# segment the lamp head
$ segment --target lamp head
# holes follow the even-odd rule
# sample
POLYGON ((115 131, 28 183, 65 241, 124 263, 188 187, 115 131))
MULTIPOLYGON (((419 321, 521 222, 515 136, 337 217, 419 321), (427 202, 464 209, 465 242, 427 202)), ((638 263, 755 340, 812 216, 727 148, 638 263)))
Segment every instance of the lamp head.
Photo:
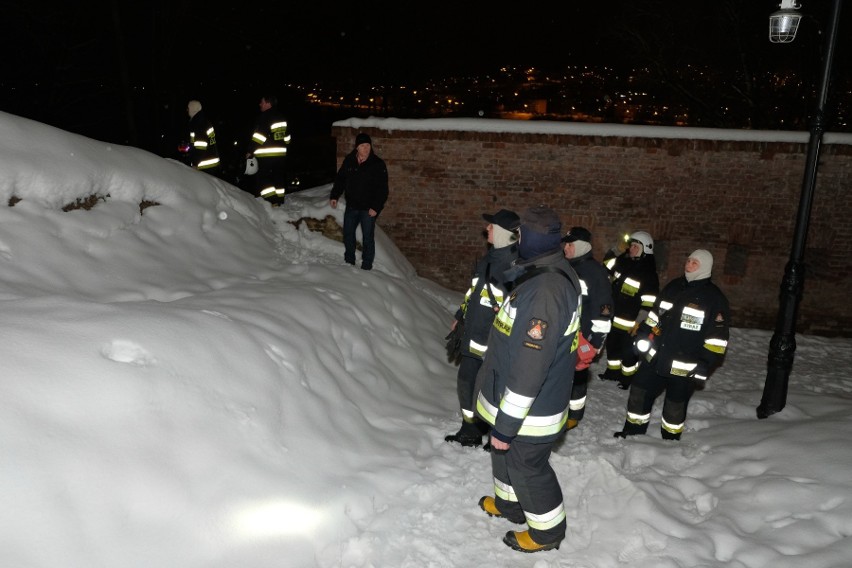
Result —
POLYGON ((797 11, 801 6, 794 0, 782 0, 780 6, 779 10, 770 15, 769 36, 770 42, 775 43, 790 43, 795 39, 801 16, 797 11))

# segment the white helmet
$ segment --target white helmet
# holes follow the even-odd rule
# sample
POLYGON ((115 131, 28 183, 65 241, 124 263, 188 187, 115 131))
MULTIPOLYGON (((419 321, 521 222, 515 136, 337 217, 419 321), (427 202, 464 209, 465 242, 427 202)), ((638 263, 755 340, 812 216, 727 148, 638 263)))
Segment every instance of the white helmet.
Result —
POLYGON ((645 231, 637 231, 630 234, 629 237, 628 242, 633 241, 637 241, 643 245, 643 252, 646 254, 653 254, 653 245, 654 247, 653 239, 649 233, 645 231))
POLYGON ((247 175, 253 175, 257 173, 258 169, 258 164, 256 159, 253 155, 246 160, 246 165, 244 173, 247 175))

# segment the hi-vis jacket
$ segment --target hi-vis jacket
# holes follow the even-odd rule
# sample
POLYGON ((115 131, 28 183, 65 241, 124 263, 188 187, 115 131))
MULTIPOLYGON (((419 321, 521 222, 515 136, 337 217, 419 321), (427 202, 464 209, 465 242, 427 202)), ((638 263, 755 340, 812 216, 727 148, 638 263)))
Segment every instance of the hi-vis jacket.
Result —
POLYGON ((504 274, 518 257, 518 247, 516 243, 502 248, 491 248, 477 263, 470 287, 455 315, 456 320, 464 321, 461 355, 481 359, 487 349, 488 337, 496 314, 507 295, 504 274))
POLYGON ((604 266, 594 259, 590 251, 578 257, 569 259, 570 264, 575 270, 580 281, 582 297, 582 307, 581 330, 585 338, 597 349, 601 348, 611 328, 613 303, 611 285, 608 273, 604 266))
POLYGON ((611 272, 613 304, 613 316, 612 327, 624 331, 630 332, 637 323, 636 319, 641 309, 649 310, 654 304, 659 288, 659 280, 656 270, 656 264, 653 255, 644 254, 638 258, 631 258, 627 251, 617 257, 611 272))
POLYGON ((553 441, 563 431, 568 415, 576 359, 577 333, 580 327, 579 283, 574 271, 560 251, 518 263, 513 280, 518 283, 500 309, 494 321, 488 343, 488 352, 476 380, 476 413, 493 427, 491 434, 507 443, 516 438, 531 443, 553 441), (554 272, 544 272, 521 282, 522 275, 539 267, 558 268, 570 277, 554 272))
POLYGON ((729 339, 729 307, 728 300, 718 287, 707 278, 689 282, 682 276, 668 283, 661 292, 655 305, 637 331, 637 346, 641 351, 645 351, 638 342, 651 340, 645 358, 653 364, 658 375, 669 376, 692 377, 704 381, 724 357, 729 339))
POLYGON ((189 121, 190 153, 192 166, 199 170, 206 170, 219 166, 220 160, 216 143, 216 137, 214 128, 212 124, 206 117, 203 110, 199 110, 189 121))
POLYGON ((273 107, 259 114, 253 131, 249 151, 258 159, 285 157, 287 153, 287 147, 291 141, 287 121, 277 108, 273 107))

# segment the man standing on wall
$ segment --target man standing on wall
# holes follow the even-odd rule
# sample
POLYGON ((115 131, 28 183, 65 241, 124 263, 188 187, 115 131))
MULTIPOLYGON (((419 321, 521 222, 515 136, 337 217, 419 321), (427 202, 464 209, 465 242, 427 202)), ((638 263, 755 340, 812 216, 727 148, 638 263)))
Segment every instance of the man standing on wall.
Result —
POLYGON ((375 244, 374 237, 377 218, 384 206, 389 194, 387 168, 385 162, 373 152, 371 137, 365 133, 359 133, 355 140, 355 147, 344 159, 335 179, 330 195, 330 206, 337 209, 339 199, 342 195, 346 202, 346 208, 344 212, 343 239, 345 249, 344 258, 346 263, 354 265, 356 248, 356 229, 360 224, 362 236, 362 256, 361 269, 372 270, 375 254, 375 244))

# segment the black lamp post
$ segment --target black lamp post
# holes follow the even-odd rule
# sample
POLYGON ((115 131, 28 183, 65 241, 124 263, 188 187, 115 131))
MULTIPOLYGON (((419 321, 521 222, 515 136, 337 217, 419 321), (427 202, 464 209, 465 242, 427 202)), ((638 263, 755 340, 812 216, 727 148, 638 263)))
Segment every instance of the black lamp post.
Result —
MULTIPOLYGON (((795 328, 799 304, 802 295, 805 274, 803 259, 817 173, 820 149, 824 127, 824 112, 828 90, 842 0, 834 0, 824 54, 823 68, 815 114, 811 123, 805 168, 792 247, 780 289, 780 304, 775 331, 770 343, 767 375, 761 402, 756 411, 760 420, 782 410, 786 403, 788 383, 796 349, 795 328)), ((799 7, 794 0, 782 0, 781 9, 770 16, 770 42, 785 43, 793 41, 800 17, 795 11, 799 7)))

